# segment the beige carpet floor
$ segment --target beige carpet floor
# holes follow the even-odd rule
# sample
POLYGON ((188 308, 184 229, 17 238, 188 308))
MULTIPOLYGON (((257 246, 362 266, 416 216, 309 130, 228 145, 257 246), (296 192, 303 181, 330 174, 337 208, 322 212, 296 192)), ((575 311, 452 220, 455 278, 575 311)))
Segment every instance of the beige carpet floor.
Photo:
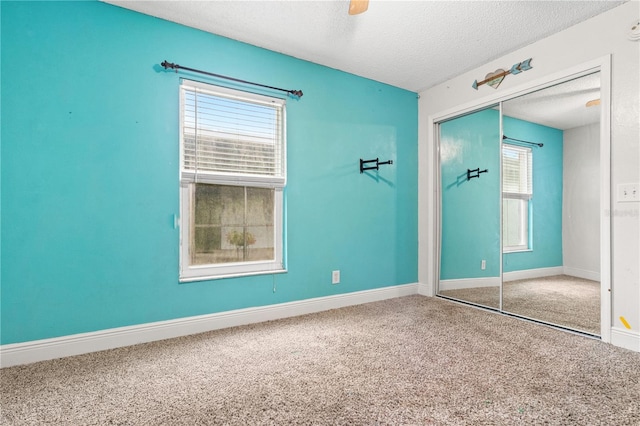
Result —
POLYGON ((292 318, 4 369, 0 370, 1 425, 14 425, 364 425, 640 425, 640 354, 606 344, 600 341, 443 300, 416 295, 292 318))
MULTIPOLYGON (((503 283, 503 311, 560 326, 596 335, 600 335, 600 282, 564 275, 558 275, 540 278, 511 281, 503 283)), ((497 309, 499 308, 499 287, 483 287, 476 288, 442 291, 441 295, 497 309)))

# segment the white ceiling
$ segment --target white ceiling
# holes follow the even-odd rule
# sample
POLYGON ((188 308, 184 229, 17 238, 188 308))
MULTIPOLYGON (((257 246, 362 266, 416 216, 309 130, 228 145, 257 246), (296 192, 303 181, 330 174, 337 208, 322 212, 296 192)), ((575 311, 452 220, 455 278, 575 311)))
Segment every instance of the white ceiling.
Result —
POLYGON ((564 130, 570 129, 598 122, 600 121, 600 105, 586 107, 587 102, 600 98, 600 73, 594 73, 531 93, 520 97, 509 100, 503 103, 503 113, 508 116, 564 130))
POLYGON ((426 89, 621 4, 624 0, 610 1, 595 0, 583 1, 408 1, 370 0, 368 11, 360 15, 348 15, 349 0, 301 1, 286 0, 268 1, 147 1, 105 0, 109 3, 258 46, 416 92, 426 89))

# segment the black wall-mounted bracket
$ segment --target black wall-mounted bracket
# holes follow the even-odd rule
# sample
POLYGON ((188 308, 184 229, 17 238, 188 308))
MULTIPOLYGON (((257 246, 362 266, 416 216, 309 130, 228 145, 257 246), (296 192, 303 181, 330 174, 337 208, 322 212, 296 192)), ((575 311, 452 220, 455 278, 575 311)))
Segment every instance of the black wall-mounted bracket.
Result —
POLYGON ((473 178, 479 178, 481 173, 487 173, 489 169, 481 170, 478 167, 477 169, 471 170, 472 169, 467 169, 467 181, 473 178))
POLYGON ((380 162, 378 158, 371 160, 366 160, 360 159, 360 173, 362 173, 367 170, 379 170, 379 166, 388 164, 391 165, 393 164, 393 161, 391 160, 380 162), (366 164, 373 163, 374 163, 375 161, 375 166, 369 166, 366 164))

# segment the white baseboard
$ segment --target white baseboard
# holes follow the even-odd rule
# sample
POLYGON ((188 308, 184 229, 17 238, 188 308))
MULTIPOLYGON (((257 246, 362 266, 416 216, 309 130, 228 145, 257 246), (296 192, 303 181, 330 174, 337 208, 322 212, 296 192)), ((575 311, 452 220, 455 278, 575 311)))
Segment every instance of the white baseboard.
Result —
POLYGON ((611 327, 611 339, 610 343, 616 346, 622 347, 633 351, 640 352, 640 334, 639 332, 616 327, 611 327))
POLYGON ((474 278, 460 279, 440 280, 439 285, 439 291, 443 291, 452 290, 485 287, 496 287, 500 286, 500 277, 488 277, 484 278, 474 278))
POLYGON ((565 265, 564 270, 564 275, 565 275, 596 281, 600 281, 600 274, 599 272, 584 270, 583 269, 567 267, 565 265))
POLYGON ((426 296, 433 296, 432 286, 428 284, 424 283, 418 283, 418 294, 426 296))
POLYGON ((296 316, 344 307, 410 295, 418 294, 418 284, 415 283, 316 298, 265 306, 249 308, 204 315, 116 328, 98 331, 0 346, 0 368, 8 367, 127 346, 178 337, 231 327, 296 316))
POLYGON ((531 269, 508 272, 503 272, 503 279, 505 282, 518 280, 525 279, 531 279, 564 274, 564 269, 561 265, 557 267, 552 267, 531 269))

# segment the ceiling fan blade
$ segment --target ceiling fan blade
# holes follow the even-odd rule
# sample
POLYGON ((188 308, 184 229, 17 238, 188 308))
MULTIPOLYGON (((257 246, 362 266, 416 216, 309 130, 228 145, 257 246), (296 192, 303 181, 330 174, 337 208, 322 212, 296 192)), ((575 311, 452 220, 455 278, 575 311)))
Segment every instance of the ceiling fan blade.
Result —
POLYGON ((354 15, 359 14, 365 12, 368 8, 369 0, 351 0, 350 3, 349 8, 349 12, 348 10, 349 15, 354 15))
POLYGON ((597 106, 595 105, 600 105, 601 100, 599 99, 593 99, 595 100, 591 100, 586 103, 586 107, 597 106))

